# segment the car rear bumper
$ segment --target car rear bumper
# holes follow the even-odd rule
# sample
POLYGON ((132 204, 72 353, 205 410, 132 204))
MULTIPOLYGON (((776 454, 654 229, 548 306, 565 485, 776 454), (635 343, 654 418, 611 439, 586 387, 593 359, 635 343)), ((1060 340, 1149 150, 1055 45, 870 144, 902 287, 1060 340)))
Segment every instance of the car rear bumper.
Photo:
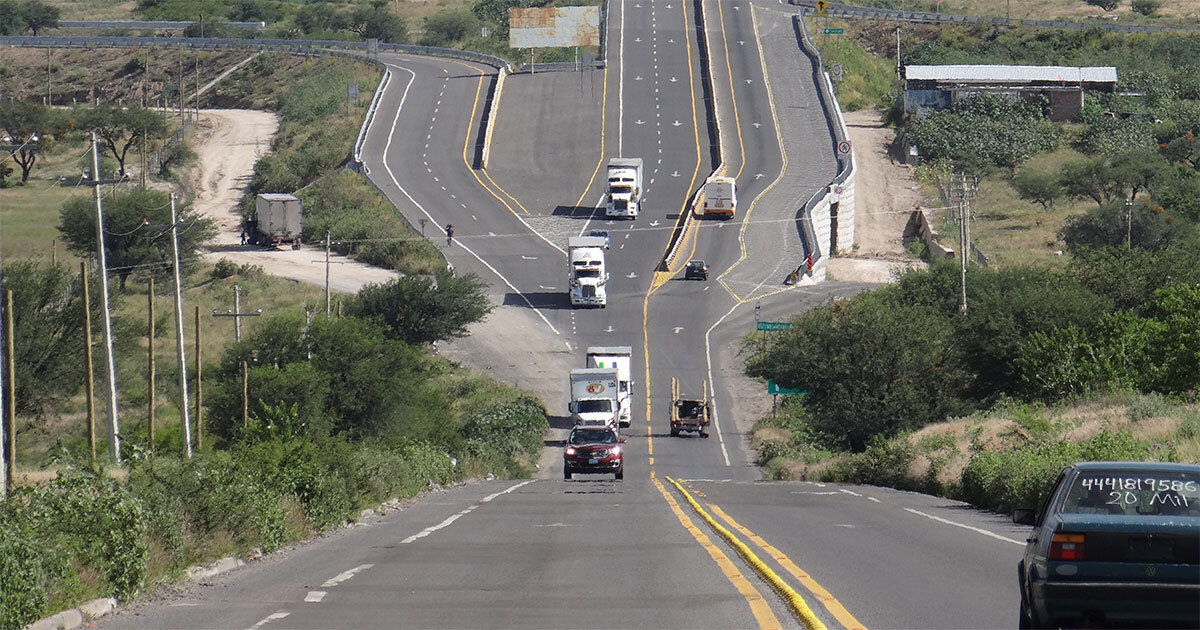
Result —
POLYGON ((1033 606, 1042 621, 1075 620, 1090 616, 1101 616, 1110 623, 1147 623, 1170 627, 1200 627, 1200 584, 1129 582, 1067 582, 1051 581, 1032 584, 1033 606))

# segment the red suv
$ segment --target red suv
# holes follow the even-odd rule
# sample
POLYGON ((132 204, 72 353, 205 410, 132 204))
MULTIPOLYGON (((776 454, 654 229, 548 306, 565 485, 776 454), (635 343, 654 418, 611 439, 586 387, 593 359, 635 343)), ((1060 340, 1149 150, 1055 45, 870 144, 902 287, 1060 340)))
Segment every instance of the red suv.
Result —
POLYGON ((570 433, 564 453, 564 479, 571 479, 573 473, 613 473, 616 480, 623 480, 623 449, 621 445, 626 440, 619 437, 613 427, 587 427, 577 426, 570 433))

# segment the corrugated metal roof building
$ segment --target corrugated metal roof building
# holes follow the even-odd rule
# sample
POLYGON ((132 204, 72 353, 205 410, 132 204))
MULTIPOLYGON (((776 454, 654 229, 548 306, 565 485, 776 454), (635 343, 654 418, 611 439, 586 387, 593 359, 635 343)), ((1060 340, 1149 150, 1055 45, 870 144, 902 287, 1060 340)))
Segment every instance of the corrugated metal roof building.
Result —
POLYGON ((1115 91, 1117 80, 1116 67, 1023 66, 1005 65, 908 65, 904 67, 905 99, 905 112, 923 109, 944 109, 970 94, 981 92, 1001 93, 1016 98, 1029 94, 1038 94, 1048 98, 1051 108, 1051 119, 1060 121, 1077 119, 1083 106, 1084 92, 1088 90, 1110 92, 1115 91))

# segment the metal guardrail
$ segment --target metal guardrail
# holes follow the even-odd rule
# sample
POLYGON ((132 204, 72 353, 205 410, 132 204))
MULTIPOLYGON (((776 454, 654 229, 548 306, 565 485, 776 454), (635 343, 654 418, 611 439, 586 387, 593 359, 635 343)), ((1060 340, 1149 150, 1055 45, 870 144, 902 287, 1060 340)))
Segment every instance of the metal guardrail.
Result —
MULTIPOLYGON (((1065 20, 1036 20, 950 14, 876 8, 835 3, 831 3, 825 14, 831 17, 887 20, 920 23, 949 24, 989 24, 999 26, 1024 26, 1060 29, 1098 29, 1114 32, 1129 32, 1200 31, 1198 27, 1139 25, 1097 21, 1093 22, 1085 22, 1065 20)), ((806 2, 802 9, 805 14, 815 14, 815 8, 806 2)), ((802 4, 793 0, 792 4, 802 4)))
POLYGON ((378 104, 385 89, 391 78, 391 72, 385 65, 385 70, 374 94, 367 111, 364 116, 364 120, 356 140, 353 151, 353 158, 356 163, 361 165, 363 163, 362 156, 362 145, 365 139, 365 134, 374 117, 378 104))
MULTIPOLYGON (((56 28, 64 28, 131 29, 184 29, 197 22, 181 21, 131 21, 127 20, 113 21, 64 21, 60 20, 56 28)), ((262 30, 266 28, 266 22, 228 22, 222 21, 218 24, 223 27, 229 27, 252 30, 262 30)))

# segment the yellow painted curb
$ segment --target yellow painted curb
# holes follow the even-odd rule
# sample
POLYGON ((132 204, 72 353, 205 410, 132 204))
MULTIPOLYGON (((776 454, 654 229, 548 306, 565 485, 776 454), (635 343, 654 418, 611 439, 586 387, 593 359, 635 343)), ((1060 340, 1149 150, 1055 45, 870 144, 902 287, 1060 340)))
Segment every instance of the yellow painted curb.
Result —
POLYGON ((697 501, 676 481, 669 477, 665 477, 687 501, 699 517, 703 520, 719 535, 736 550, 738 554, 770 587, 778 593, 797 621, 810 630, 827 630, 825 625, 819 620, 800 595, 785 582, 769 567, 758 558, 751 549, 709 515, 697 501))

